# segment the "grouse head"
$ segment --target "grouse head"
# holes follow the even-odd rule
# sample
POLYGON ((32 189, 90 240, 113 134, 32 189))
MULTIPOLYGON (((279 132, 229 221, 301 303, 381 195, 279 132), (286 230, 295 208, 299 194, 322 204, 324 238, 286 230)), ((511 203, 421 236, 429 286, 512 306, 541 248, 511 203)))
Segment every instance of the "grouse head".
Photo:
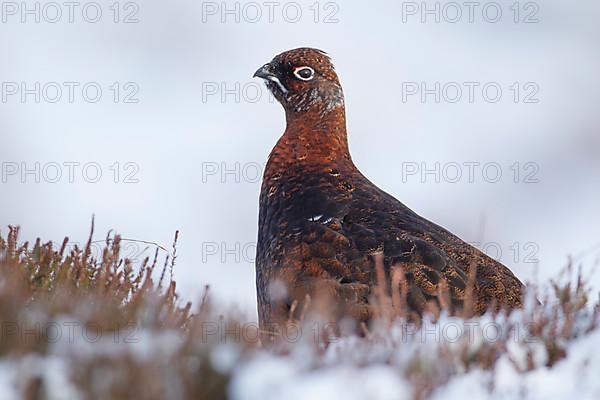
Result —
POLYGON ((255 72, 254 76, 264 79, 268 88, 285 109, 287 113, 295 114, 315 111, 321 114, 325 114, 339 107, 344 107, 343 92, 333 65, 328 55, 321 50, 310 48, 297 48, 277 55, 271 61, 260 68, 255 72))

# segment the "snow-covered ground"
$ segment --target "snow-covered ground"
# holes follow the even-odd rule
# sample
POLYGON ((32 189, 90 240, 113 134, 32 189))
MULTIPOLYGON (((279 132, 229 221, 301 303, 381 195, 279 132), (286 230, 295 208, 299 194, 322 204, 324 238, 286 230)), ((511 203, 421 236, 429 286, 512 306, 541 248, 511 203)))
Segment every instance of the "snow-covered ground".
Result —
MULTIPOLYGON (((46 399, 112 398, 112 387, 135 372, 135 364, 146 380, 158 371, 157 380, 164 389, 164 399, 187 399, 182 388, 184 379, 174 366, 184 360, 187 369, 201 371, 203 366, 226 378, 225 394, 233 400, 317 400, 326 399, 363 400, 396 400, 422 398, 445 400, 469 398, 482 399, 565 399, 574 397, 591 400, 600 398, 600 381, 596 378, 600 365, 600 330, 589 328, 597 317, 589 306, 569 313, 565 307, 537 306, 530 302, 527 311, 516 311, 508 317, 487 315, 468 320, 442 315, 436 323, 426 319, 419 330, 414 324, 398 322, 391 326, 374 328, 367 338, 352 336, 335 339, 327 346, 317 343, 310 327, 298 326, 304 333, 273 347, 247 346, 244 335, 238 336, 231 330, 225 333, 206 328, 195 336, 191 345, 182 332, 144 328, 129 331, 104 333, 100 338, 90 330, 83 334, 84 321, 79 324, 68 318, 56 320, 57 327, 75 326, 70 335, 53 335, 53 342, 44 354, 0 358, 0 393, 3 400, 20 400, 33 382, 40 382, 46 399), (74 378, 84 370, 90 370, 91 393, 83 391, 74 378), (106 360, 128 362, 128 370, 107 367, 106 360), (564 350, 565 357, 555 361, 550 351, 556 348, 564 350)), ((212 378, 198 374, 200 385, 213 385, 212 378)))

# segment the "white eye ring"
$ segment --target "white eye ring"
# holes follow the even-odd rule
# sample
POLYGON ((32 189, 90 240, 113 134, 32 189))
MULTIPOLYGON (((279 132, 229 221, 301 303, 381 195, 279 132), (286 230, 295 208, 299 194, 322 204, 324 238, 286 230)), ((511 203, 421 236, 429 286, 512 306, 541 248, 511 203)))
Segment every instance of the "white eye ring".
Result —
POLYGON ((312 80, 314 77, 315 73, 314 69, 308 66, 305 66, 301 67, 295 68, 293 72, 296 77, 301 80, 306 81, 312 80), (302 70, 309 70, 311 74, 308 77, 304 77, 300 75, 300 71, 304 71, 302 70))

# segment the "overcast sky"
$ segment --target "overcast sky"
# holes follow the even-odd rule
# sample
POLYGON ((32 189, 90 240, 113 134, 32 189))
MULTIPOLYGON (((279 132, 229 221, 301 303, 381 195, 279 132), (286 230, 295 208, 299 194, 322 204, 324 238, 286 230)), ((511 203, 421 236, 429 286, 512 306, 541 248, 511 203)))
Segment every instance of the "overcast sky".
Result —
MULTIPOLYGON (((360 2, 236 2, 154 1, 116 3, 112 0, 69 7, 61 3, 27 2, 27 11, 19 3, 3 2, 0 35, 2 98, 0 105, 0 229, 5 236, 8 223, 22 226, 22 239, 86 241, 92 214, 96 214, 96 240, 102 240, 111 229, 128 238, 156 242, 168 248, 177 229, 181 232, 175 276, 182 296, 196 301, 206 283, 212 285, 214 297, 253 313, 255 309, 254 260, 260 175, 268 154, 285 127, 283 110, 267 93, 262 83, 251 78, 253 72, 279 52, 301 46, 320 47, 332 56, 345 91, 350 147, 356 164, 374 182, 425 217, 486 250, 525 279, 554 277, 571 256, 596 248, 577 260, 590 271, 600 251, 600 118, 597 107, 600 102, 600 6, 596 1, 482 2, 470 8, 463 3, 409 2, 384 1, 360 2)), ((132 242, 124 251, 140 259, 151 252, 132 242)), ((600 284, 598 272, 591 279, 600 284)))

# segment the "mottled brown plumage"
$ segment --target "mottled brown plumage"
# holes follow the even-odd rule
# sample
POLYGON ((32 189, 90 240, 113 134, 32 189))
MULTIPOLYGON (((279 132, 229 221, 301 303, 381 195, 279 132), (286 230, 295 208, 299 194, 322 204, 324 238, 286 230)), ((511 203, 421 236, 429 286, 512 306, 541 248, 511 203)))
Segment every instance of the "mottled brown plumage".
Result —
POLYGON ((392 266, 400 266, 405 274, 408 289, 406 295, 409 308, 420 315, 430 301, 440 302, 440 287, 446 287, 453 307, 459 310, 463 305, 470 275, 474 277, 473 293, 474 311, 480 313, 492 305, 508 309, 520 306, 523 285, 508 268, 477 250, 443 228, 419 216, 393 197, 380 189, 363 176, 352 161, 348 147, 343 92, 331 61, 325 53, 317 49, 301 48, 280 54, 256 72, 255 76, 265 79, 268 87, 286 111, 287 128, 270 154, 261 187, 256 268, 259 319, 263 328, 286 321, 294 300, 302 301, 306 294, 325 293, 336 315, 349 314, 360 320, 369 320, 373 308, 369 302, 375 283, 374 255, 383 253, 384 269, 388 274, 392 266))

